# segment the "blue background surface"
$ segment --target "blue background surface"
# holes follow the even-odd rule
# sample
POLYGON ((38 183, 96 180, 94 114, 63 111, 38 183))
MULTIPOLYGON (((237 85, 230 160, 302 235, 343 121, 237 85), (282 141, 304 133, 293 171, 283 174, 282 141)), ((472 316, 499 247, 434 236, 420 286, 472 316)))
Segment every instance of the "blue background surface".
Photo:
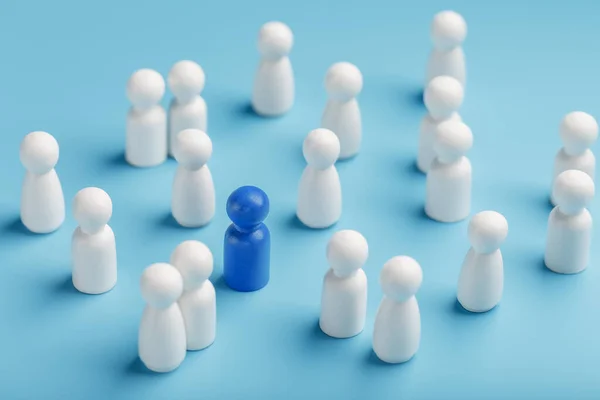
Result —
POLYGON ((92 2, 4 0, 0 8, 0 183, 0 261, 0 398, 7 399, 478 399, 597 399, 600 395, 600 277, 596 229, 590 269, 578 276, 559 276, 544 270, 542 262, 553 156, 559 147, 558 124, 565 113, 579 109, 599 116, 600 5, 591 1, 523 2, 346 0, 166 1, 149 0, 92 2), (455 289, 461 262, 468 248, 465 223, 443 225, 425 219, 422 212, 425 178, 414 170, 419 121, 425 113, 418 96, 429 50, 429 23, 435 12, 452 8, 464 14, 470 28, 466 44, 468 83, 462 115, 475 134, 470 156, 474 167, 473 212, 491 208, 505 214, 511 230, 503 249, 505 260, 505 291, 501 306, 486 315, 468 315, 455 305, 455 289), (170 217, 170 189, 176 165, 173 161, 152 169, 134 169, 123 163, 126 81, 133 71, 147 66, 164 74, 180 59, 194 59, 206 70, 207 82, 203 95, 209 107, 209 133, 215 146, 210 166, 216 183, 218 210, 212 225, 200 230, 179 229, 170 217), (214 251, 218 312, 217 340, 210 349, 190 354, 177 372, 163 376, 146 373, 137 358, 137 329, 144 305, 138 287, 141 270, 153 262, 166 261, 179 241, 193 238, 203 241, 214 251), (309 232, 294 221, 297 184, 304 165, 300 146, 307 133, 318 126, 326 98, 322 83, 327 66, 341 59, 355 63, 364 73, 364 89, 359 98, 364 118, 364 143, 359 158, 339 165, 344 196, 343 217, 334 229, 309 232), (346 228, 360 230, 370 243, 370 257, 365 269, 370 282, 366 331, 351 340, 328 339, 317 328, 326 242, 335 230, 346 228), (249 294, 229 291, 221 281, 223 238, 228 224, 224 203, 231 190, 246 184, 258 185, 270 195, 272 212, 266 221, 272 233, 272 281, 263 291, 249 294), (422 319, 422 347, 411 363, 395 366, 382 365, 371 353, 373 319, 382 294, 377 279, 384 261, 402 253, 420 261, 425 278, 418 296, 422 319), (97 297, 76 293, 70 282, 70 237, 75 225, 70 209, 73 195, 84 186, 104 187, 115 203, 111 224, 118 240, 119 282, 112 292, 97 297), (62 228, 52 235, 36 236, 25 233, 18 220, 22 168, 17 155, 21 137, 33 130, 46 130, 58 139, 62 154, 57 168, 67 200, 68 216, 62 228), (296 35, 291 59, 296 72, 297 94, 294 109, 282 119, 264 120, 247 111, 258 58, 255 42, 260 25, 274 18, 288 23, 296 35))

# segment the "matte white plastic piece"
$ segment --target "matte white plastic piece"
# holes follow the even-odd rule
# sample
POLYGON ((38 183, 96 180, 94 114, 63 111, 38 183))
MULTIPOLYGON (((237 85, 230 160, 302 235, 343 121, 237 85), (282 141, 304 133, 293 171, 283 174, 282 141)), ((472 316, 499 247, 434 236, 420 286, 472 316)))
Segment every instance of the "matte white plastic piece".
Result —
POLYGON ((265 24, 260 28, 258 39, 258 48, 261 55, 261 60, 255 78, 252 100, 253 109, 257 114, 267 117, 281 116, 289 111, 294 104, 295 90, 294 75, 290 60, 288 56, 293 46, 293 34, 288 26, 280 22, 274 21, 265 24))
POLYGON ((595 193, 595 187, 592 178, 583 171, 575 170, 567 170, 559 175, 554 182, 553 195, 557 205, 551 212, 549 217, 545 257, 545 264, 552 271, 563 274, 572 274, 579 273, 588 267, 591 242, 592 226, 592 217, 587 209, 595 193))
POLYGON ((160 373, 165 373, 175 370, 183 361, 186 355, 186 337, 184 320, 177 301, 183 291, 183 279, 178 270, 169 264, 163 263, 155 263, 146 268, 142 274, 140 283, 142 295, 147 304, 143 313, 139 330, 138 345, 139 356, 141 360, 149 370, 160 373))
POLYGON ((342 196, 340 179, 335 164, 340 152, 340 144, 336 135, 328 129, 320 128, 310 132, 305 139, 303 145, 303 152, 307 165, 300 179, 298 194, 297 217, 305 225, 314 229, 326 228, 336 223, 340 219, 342 208, 342 196))
POLYGON ((132 105, 127 115, 126 132, 126 142, 125 157, 128 163, 137 167, 152 167, 163 163, 167 157, 167 121, 165 109, 159 104, 165 92, 165 83, 163 77, 156 71, 149 69, 140 69, 131 76, 127 84, 127 95, 132 105))
POLYGON ((61 183, 55 170, 59 157, 59 145, 53 136, 45 132, 35 131, 26 135, 20 146, 20 160, 26 171, 22 187, 20 210, 20 217, 23 224, 30 232, 43 234, 53 232, 61 226, 65 218, 65 201, 61 183))
POLYGON ((463 308, 471 312, 485 312, 491 310, 500 302, 503 292, 503 260, 500 247, 507 237, 508 231, 508 224, 505 218, 500 213, 493 211, 483 211, 473 216, 468 227, 468 236, 471 246, 463 262, 458 282, 457 298, 463 308))
POLYGON ((209 346, 214 342, 216 334, 216 296, 214 286, 208 279, 213 272, 213 255, 206 245, 198 241, 190 240, 181 243, 176 247, 171 256, 170 263, 179 270, 183 278, 184 291, 178 302, 185 322, 187 345, 187 350, 200 350, 209 346))
POLYGON ((421 326, 419 306, 415 296, 422 283, 422 271, 420 266, 413 258, 406 256, 396 256, 386 262, 380 274, 380 282, 384 296, 376 314, 373 335, 373 350, 379 359, 387 363, 402 363, 411 359, 417 352, 420 344, 421 326))
POLYGON ((368 245, 366 240, 359 232, 352 230, 342 230, 335 233, 328 243, 326 253, 330 268, 324 277, 321 302, 321 313, 319 322, 321 330, 326 334, 335 338, 347 338, 355 336, 362 332, 365 324, 367 303, 367 278, 362 268, 368 257, 368 245))
POLYGON ((104 190, 94 187, 81 189, 76 195, 73 202, 73 215, 79 226, 75 230, 72 237, 72 260, 73 264, 72 279, 74 287, 80 292, 88 294, 100 294, 110 291, 117 282, 117 257, 115 235, 108 223, 112 215, 113 208, 111 198, 104 190))
POLYGON ((450 76, 458 80, 464 88, 466 81, 466 75, 465 56, 463 50, 462 45, 467 35, 467 25, 463 17, 459 14, 453 11, 442 11, 434 16, 431 27, 431 37, 433 48, 430 54, 427 70, 427 83, 436 77, 445 75, 450 76))

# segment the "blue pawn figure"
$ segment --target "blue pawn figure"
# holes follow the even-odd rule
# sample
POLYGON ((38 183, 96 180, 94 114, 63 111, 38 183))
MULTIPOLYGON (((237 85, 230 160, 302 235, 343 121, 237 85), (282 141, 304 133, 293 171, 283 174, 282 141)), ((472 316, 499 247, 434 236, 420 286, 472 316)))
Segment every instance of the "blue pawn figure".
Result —
POLYGON ((270 277, 270 233, 267 227, 263 222, 269 212, 269 200, 265 192, 255 186, 244 186, 237 189, 229 196, 226 207, 228 216, 233 222, 226 231, 224 242, 224 259, 223 272, 225 281, 229 287, 237 291, 246 292, 256 291, 267 285, 270 277))

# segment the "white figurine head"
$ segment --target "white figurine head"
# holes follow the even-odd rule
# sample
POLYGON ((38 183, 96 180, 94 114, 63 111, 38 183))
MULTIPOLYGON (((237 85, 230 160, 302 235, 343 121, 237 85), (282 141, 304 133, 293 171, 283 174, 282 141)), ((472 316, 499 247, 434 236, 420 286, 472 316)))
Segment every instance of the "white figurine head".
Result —
POLYGON ((453 114, 458 111, 464 100, 464 89, 460 82, 455 78, 448 76, 439 76, 432 79, 427 86, 424 93, 424 103, 431 117, 435 119, 443 119, 448 118, 453 114))
POLYGON ((463 17, 459 14, 453 11, 443 11, 436 14, 433 19, 431 27, 431 39, 435 48, 442 51, 450 50, 462 44, 466 38, 467 32, 467 26, 463 17))
POLYGON ((155 263, 146 268, 142 274, 140 282, 142 296, 147 303, 154 308, 163 309, 167 308, 177 301, 183 292, 183 278, 179 271, 171 265, 166 263, 155 263))
POLYGON ((508 233, 508 223, 504 216, 497 212, 493 211, 482 211, 473 216, 468 226, 468 237, 472 247, 477 253, 488 254, 497 251, 506 238, 508 233))
POLYGON ((584 112, 576 111, 566 115, 561 122, 560 127, 560 135, 565 151, 568 155, 578 155, 590 148, 593 143, 597 140, 599 127, 594 117, 584 112))
POLYGON ((183 278, 184 286, 184 290, 191 290, 199 287, 209 278, 213 271, 213 255, 207 246, 201 242, 193 240, 189 240, 181 243, 176 247, 171 256, 170 264, 179 270, 183 278))
POLYGON ((75 196, 73 202, 73 215, 83 233, 91 234, 99 232, 109 221, 112 215, 112 202, 110 196, 102 189, 95 187, 88 187, 79 191, 75 196))
POLYGON ((165 83, 163 78, 157 71, 150 69, 140 69, 132 74, 132 75, 128 81, 126 90, 128 98, 134 107, 140 109, 148 109, 158 104, 162 98, 165 92, 165 83))
POLYGON ((380 283, 384 295, 397 301, 401 302, 407 300, 416 294, 420 287, 422 282, 422 270, 419 264, 413 258, 406 256, 396 256, 387 261, 384 265, 380 274, 380 283))
POLYGON ((20 160, 25 169, 31 173, 40 175, 50 172, 57 164, 59 157, 59 146, 55 138, 51 135, 45 132, 39 131, 35 131, 26 135, 22 141, 20 147, 20 160))
POLYGON ((577 170, 567 170, 558 175, 553 186, 553 197, 561 212, 568 215, 573 215, 578 213, 588 206, 593 198, 595 193, 595 187, 592 178, 584 172, 577 170))
POLYGON ((434 151, 439 161, 443 163, 451 163, 458 160, 465 155, 471 148, 473 144, 473 136, 469 127, 461 121, 455 120, 449 120, 440 124, 436 127, 434 143, 434 151))
POLYGON ((319 128, 310 132, 305 139, 303 145, 303 154, 305 159, 310 166, 320 170, 328 168, 336 162, 340 153, 340 142, 336 135, 330 130, 323 128, 319 128))
POLYGON ((178 133, 174 144, 173 153, 175 158, 180 165, 189 170, 197 170, 203 167, 209 160, 212 154, 212 141, 206 133, 197 129, 186 129, 178 133))
POLYGON ((359 232, 352 230, 342 230, 335 233, 329 241, 326 250, 326 255, 330 266, 336 275, 340 277, 348 276, 359 269, 363 267, 368 257, 368 245, 366 240, 359 232))
POLYGON ((195 62, 187 60, 183 60, 176 63, 171 69, 168 75, 168 82, 171 91, 177 100, 182 103, 189 102, 201 93, 205 85, 205 75, 203 69, 195 62))
POLYGON ((330 98, 341 101, 347 101, 355 97, 361 92, 363 85, 363 78, 359 69, 353 64, 346 62, 339 62, 332 65, 327 71, 325 78, 325 88, 330 98))
POLYGON ((258 49, 262 56, 269 59, 275 59, 286 56, 290 53, 293 45, 293 34, 290 28, 282 22, 273 21, 265 24, 260 28, 258 39, 258 49))

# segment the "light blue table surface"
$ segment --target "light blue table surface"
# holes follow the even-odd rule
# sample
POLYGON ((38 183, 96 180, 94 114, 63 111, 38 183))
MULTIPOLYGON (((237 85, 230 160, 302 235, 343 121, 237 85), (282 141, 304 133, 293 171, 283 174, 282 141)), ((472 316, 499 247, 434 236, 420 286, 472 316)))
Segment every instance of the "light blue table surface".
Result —
POLYGON ((49 1, 3 0, 0 9, 0 399, 36 399, 244 399, 579 400, 600 398, 600 258, 596 229, 589 269, 578 276, 560 276, 544 270, 542 260, 549 207, 547 200, 554 154, 559 149, 558 124, 565 113, 579 109, 600 116, 600 23, 600 3, 591 1, 425 1, 223 0, 49 1), (414 170, 419 121, 425 113, 419 98, 429 48, 429 23, 435 12, 449 8, 462 12, 470 27, 466 44, 468 80, 462 115, 473 131, 473 213, 490 208, 504 214, 509 222, 509 236, 502 249, 505 261, 505 293, 499 308, 484 315, 469 315, 456 306, 455 289, 462 260, 468 248, 465 223, 443 225, 423 217, 424 177, 414 170), (138 68, 153 68, 166 75, 172 64, 181 59, 196 60, 208 76, 204 95, 209 109, 209 133, 215 146, 210 165, 216 186, 218 209, 214 221, 203 230, 179 229, 170 217, 170 189, 176 166, 174 160, 154 169, 134 169, 123 162, 125 116, 129 107, 124 91, 128 76, 138 68), (214 252, 218 313, 217 340, 208 350, 190 354, 178 371, 167 375, 148 374, 137 359, 137 330, 144 304, 139 291, 140 272, 152 262, 167 261, 176 244, 187 239, 203 240, 214 252), (338 165, 344 194, 343 215, 336 227, 322 232, 303 229, 294 220, 297 184, 305 164, 300 150, 304 136, 318 126, 326 99, 322 80, 329 65, 343 60, 355 63, 364 73, 364 89, 359 98, 364 120, 364 144, 358 158, 338 165), (317 327, 326 242, 336 229, 357 229, 369 240, 370 257, 365 268, 369 281, 367 326, 362 334, 350 340, 328 339, 317 327), (237 186, 258 185, 270 195, 272 211, 266 222, 272 233, 271 283, 261 292, 243 294, 228 290, 221 279, 226 198, 237 186), (373 322, 382 295, 377 279, 384 261, 402 253, 413 257, 421 263, 425 276, 418 296, 422 320, 421 350, 407 365, 390 366, 378 362, 371 349, 373 322), (118 241, 119 279, 114 291, 98 297, 75 292, 70 281, 70 237, 75 226, 70 207, 75 193, 84 186, 98 186, 110 193, 115 207, 111 225, 118 241), (46 130, 56 137, 62 149, 57 167, 67 201, 67 221, 57 233, 41 236, 27 234, 18 222, 20 189, 23 173, 17 153, 22 136, 33 130, 46 130), (247 111, 258 58, 255 41, 260 25, 274 18, 288 23, 296 35, 292 55, 297 87, 296 105, 287 116, 273 120, 260 119, 247 111))

